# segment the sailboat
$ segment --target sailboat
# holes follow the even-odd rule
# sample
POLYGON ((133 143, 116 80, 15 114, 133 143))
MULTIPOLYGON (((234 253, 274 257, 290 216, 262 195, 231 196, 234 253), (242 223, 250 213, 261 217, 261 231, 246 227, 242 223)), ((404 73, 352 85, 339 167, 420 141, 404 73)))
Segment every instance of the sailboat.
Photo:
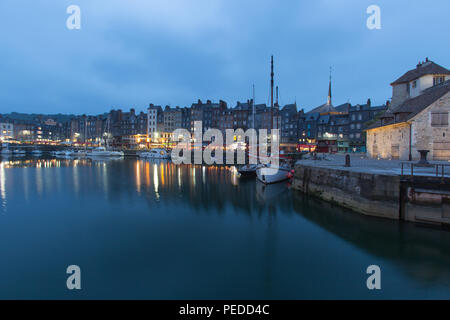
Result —
MULTIPOLYGON (((289 163, 282 158, 280 156, 278 159, 278 164, 269 163, 263 166, 258 167, 256 170, 257 179, 265 184, 270 184, 284 181, 289 179, 290 175, 292 169, 289 163)), ((271 125, 272 129, 277 128, 278 126, 278 119, 276 120, 276 124, 274 128, 273 112, 274 106, 273 100, 274 78, 274 70, 273 55, 271 61, 271 110, 272 116, 271 125)), ((278 106, 278 86, 277 89, 277 99, 276 103, 278 106)), ((282 154, 282 152, 279 153, 282 154)))
POLYGON ((290 165, 286 163, 281 163, 277 165, 273 164, 269 164, 258 168, 256 172, 258 180, 265 184, 269 184, 281 182, 290 179, 290 174, 292 169, 290 165))
MULTIPOLYGON (((115 151, 109 150, 109 146, 108 141, 105 137, 106 146, 107 147, 105 147, 101 145, 98 147, 91 150, 93 151, 88 152, 87 155, 89 157, 95 157, 93 158, 100 157, 100 158, 107 157, 123 157, 125 152, 121 151, 115 151)), ((107 127, 106 129, 108 133, 109 127, 109 118, 107 121, 107 127)))
POLYGON ((24 151, 26 150, 16 149, 11 152, 16 156, 24 156, 26 153, 26 151, 24 151))

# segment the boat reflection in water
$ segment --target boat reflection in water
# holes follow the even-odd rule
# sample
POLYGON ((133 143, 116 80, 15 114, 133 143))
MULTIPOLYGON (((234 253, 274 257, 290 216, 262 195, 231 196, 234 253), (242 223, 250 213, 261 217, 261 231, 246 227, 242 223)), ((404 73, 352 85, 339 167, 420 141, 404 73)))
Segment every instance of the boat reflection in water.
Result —
POLYGON ((253 179, 239 179, 236 168, 224 166, 174 165, 171 161, 134 159, 70 159, 2 158, 0 166, 0 250, 4 263, 0 263, 0 298, 73 298, 73 293, 66 289, 63 276, 68 265, 77 263, 84 271, 86 284, 82 298, 179 299, 279 299, 332 298, 373 298, 375 294, 366 288, 366 267, 375 263, 382 268, 382 290, 376 294, 376 298, 421 298, 425 289, 428 298, 450 298, 450 232, 418 227, 393 221, 370 218, 302 196, 290 189, 288 182, 266 185, 253 179))
POLYGON ((258 180, 256 182, 256 197, 258 201, 263 204, 269 204, 275 202, 286 192, 288 188, 288 184, 284 183, 266 184, 258 180))

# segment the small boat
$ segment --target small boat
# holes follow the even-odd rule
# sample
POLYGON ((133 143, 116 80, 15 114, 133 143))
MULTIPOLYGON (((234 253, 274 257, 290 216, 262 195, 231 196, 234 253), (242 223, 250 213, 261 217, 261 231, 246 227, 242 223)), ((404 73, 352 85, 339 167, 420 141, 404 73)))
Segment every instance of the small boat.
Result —
POLYGON ((64 156, 66 155, 66 151, 62 150, 58 150, 60 151, 54 151, 50 153, 54 156, 64 156))
POLYGON ((122 151, 112 151, 108 150, 104 147, 97 147, 87 154, 88 157, 122 157, 124 156, 124 152, 122 151))
POLYGON ((147 152, 142 152, 139 156, 142 158, 161 159, 168 159, 170 158, 170 154, 166 149, 162 149, 158 148, 157 150, 156 148, 151 150, 147 152))
POLYGON ((286 163, 280 163, 279 165, 271 164, 266 165, 261 167, 256 170, 256 174, 258 179, 265 184, 270 184, 284 181, 289 179, 290 174, 292 169, 291 166, 286 163))
POLYGON ((79 157, 85 157, 87 156, 87 152, 83 150, 77 150, 79 151, 74 151, 72 155, 72 156, 79 157))
POLYGON ((64 156, 68 157, 73 156, 77 155, 75 154, 77 153, 73 150, 67 150, 65 151, 64 152, 64 156))
POLYGON ((24 150, 16 149, 11 152, 15 155, 22 156, 20 155, 25 155, 26 153, 26 151, 24 150))
POLYGON ((30 153, 34 156, 41 156, 43 152, 41 150, 37 149, 34 150, 30 153))
POLYGON ((258 167, 258 165, 254 164, 248 164, 241 166, 238 170, 238 171, 241 176, 248 177, 252 177, 256 176, 256 172, 258 167))

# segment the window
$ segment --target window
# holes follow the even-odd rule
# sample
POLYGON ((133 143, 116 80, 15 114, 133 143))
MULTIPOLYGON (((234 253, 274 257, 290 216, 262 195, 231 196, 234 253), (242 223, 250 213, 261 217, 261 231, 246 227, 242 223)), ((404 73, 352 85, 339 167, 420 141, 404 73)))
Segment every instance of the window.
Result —
POLYGON ((358 114, 358 120, 362 120, 362 114, 358 114))
POLYGON ((443 76, 437 76, 433 78, 433 84, 434 86, 442 83, 445 82, 445 77, 443 76))
POLYGON ((418 81, 414 80, 411 85, 412 85, 412 88, 416 88, 417 84, 417 82, 418 81))
POLYGON ((355 118, 355 114, 353 114, 351 119, 353 120, 351 121, 355 121, 356 117, 355 118))
POLYGON ((436 113, 431 113, 431 125, 434 126, 448 126, 448 112, 434 112, 436 113))

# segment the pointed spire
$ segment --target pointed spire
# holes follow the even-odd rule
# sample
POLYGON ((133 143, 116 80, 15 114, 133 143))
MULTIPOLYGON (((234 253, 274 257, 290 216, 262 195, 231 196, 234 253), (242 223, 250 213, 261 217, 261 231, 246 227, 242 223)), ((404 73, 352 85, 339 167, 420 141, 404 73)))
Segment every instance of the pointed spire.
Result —
POLYGON ((327 105, 331 105, 332 104, 332 100, 331 85, 331 76, 332 68, 330 67, 329 83, 328 96, 327 101, 327 105))

